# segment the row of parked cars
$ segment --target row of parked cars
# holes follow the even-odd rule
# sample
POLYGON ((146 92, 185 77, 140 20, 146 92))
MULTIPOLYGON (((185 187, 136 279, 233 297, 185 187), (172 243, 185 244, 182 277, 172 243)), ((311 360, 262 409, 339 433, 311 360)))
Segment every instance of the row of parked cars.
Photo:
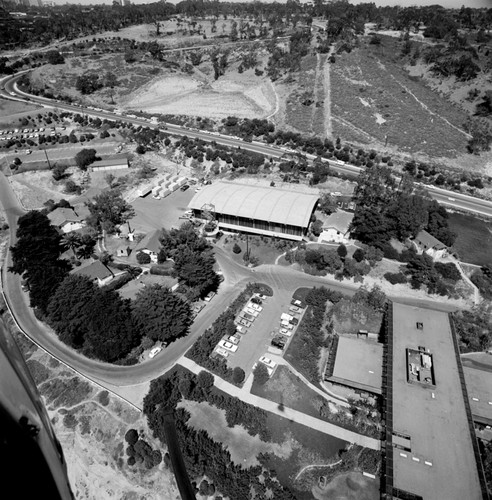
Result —
POLYGON ((231 352, 233 353, 237 351, 241 336, 247 334, 249 328, 259 315, 263 309, 262 304, 267 297, 261 294, 254 294, 236 318, 235 322, 236 326, 236 332, 234 335, 226 336, 220 340, 214 352, 226 358, 228 357, 231 352))
POLYGON ((298 325, 300 317, 303 313, 304 307, 303 303, 299 300, 293 299, 288 309, 288 312, 281 313, 279 333, 273 332, 273 337, 271 343, 271 345, 279 349, 283 350, 287 344, 288 340, 292 335, 295 327, 298 325))

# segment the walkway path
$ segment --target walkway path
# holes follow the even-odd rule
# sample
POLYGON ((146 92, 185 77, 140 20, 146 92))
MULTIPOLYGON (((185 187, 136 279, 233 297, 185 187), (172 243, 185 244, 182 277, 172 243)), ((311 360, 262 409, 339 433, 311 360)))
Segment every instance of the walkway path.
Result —
POLYGON ((335 404, 349 408, 350 404, 348 403, 347 399, 332 392, 327 389, 323 390, 319 388, 310 382, 304 375, 299 372, 287 361, 281 356, 275 354, 269 353, 269 357, 278 364, 285 366, 305 384, 312 390, 319 394, 323 398, 334 403, 335 404))
POLYGON ((297 480, 304 471, 313 468, 331 468, 343 462, 342 461, 341 459, 336 462, 331 464, 322 464, 312 465, 308 465, 302 468, 296 476, 294 480, 295 481, 297 480))
MULTIPOLYGON (((238 398, 247 403, 295 422, 312 428, 318 431, 361 446, 375 450, 380 450, 380 441, 376 439, 365 436, 303 413, 284 406, 281 411, 278 404, 250 393, 246 387, 240 388, 214 375, 215 383, 216 387, 230 395, 238 398)), ((183 356, 176 362, 196 374, 205 369, 188 358, 183 356)))
POLYGON ((329 52, 326 57, 323 70, 324 80, 324 101, 323 105, 324 111, 324 125, 326 137, 331 138, 333 135, 332 125, 331 104, 331 79, 330 75, 331 67, 331 63, 329 63, 329 59, 333 52, 333 47, 331 47, 329 52))

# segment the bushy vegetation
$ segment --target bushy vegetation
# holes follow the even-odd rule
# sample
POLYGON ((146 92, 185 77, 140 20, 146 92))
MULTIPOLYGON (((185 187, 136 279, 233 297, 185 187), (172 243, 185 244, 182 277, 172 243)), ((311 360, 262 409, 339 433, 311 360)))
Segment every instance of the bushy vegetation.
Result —
POLYGON ((127 461, 128 465, 132 466, 136 464, 143 464, 148 470, 160 464, 162 460, 162 453, 158 450, 153 450, 151 446, 144 440, 140 438, 138 432, 134 429, 129 429, 125 435, 125 440, 128 445, 126 449, 126 453, 128 457, 127 461))
POLYGON ((310 290, 306 296, 307 309, 298 327, 295 335, 286 352, 285 357, 291 364, 311 382, 318 383, 320 374, 319 375, 318 361, 320 356, 321 348, 327 345, 326 341, 327 336, 331 334, 331 324, 325 325, 325 315, 328 302, 336 303, 343 298, 343 294, 321 287, 310 290))
MULTIPOLYGON (((228 426, 243 425, 251 435, 259 435, 262 440, 269 439, 266 412, 220 392, 209 386, 203 388, 198 381, 200 377, 183 370, 175 370, 152 381, 149 392, 144 399, 144 413, 147 417, 149 426, 155 435, 165 444, 166 440, 164 428, 165 414, 176 408, 177 403, 183 398, 200 402, 205 401, 225 410, 228 426)), ((174 414, 176 430, 187 472, 193 478, 207 476, 221 493, 235 499, 249 499, 250 489, 259 483, 258 477, 262 471, 261 467, 244 468, 233 463, 229 453, 221 444, 214 441, 203 431, 196 431, 186 425, 189 415, 183 409, 178 409, 174 414)), ((295 497, 278 483, 270 485, 275 498, 295 499, 295 497)))
POLYGON ((490 318, 490 307, 486 304, 470 311, 465 310, 453 313, 453 319, 459 341, 459 347, 461 352, 474 352, 485 351, 492 347, 492 322, 490 318))

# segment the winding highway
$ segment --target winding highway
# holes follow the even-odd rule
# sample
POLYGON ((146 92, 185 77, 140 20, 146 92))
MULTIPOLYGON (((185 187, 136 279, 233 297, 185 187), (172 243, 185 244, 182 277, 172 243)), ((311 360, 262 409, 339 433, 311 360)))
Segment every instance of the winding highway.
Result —
MULTIPOLYGON (((157 129, 159 126, 141 118, 135 118, 123 115, 117 115, 110 111, 98 111, 37 96, 23 92, 17 87, 16 82, 20 77, 20 73, 13 76, 6 77, 0 80, 0 96, 4 98, 35 103, 45 107, 58 109, 85 114, 103 119, 117 120, 157 129)), ((164 128, 160 128, 164 132, 176 135, 200 139, 235 148, 239 147, 245 150, 260 153, 268 157, 279 158, 288 153, 296 153, 296 151, 274 145, 266 144, 257 141, 247 142, 235 137, 193 129, 178 125, 166 123, 164 128)), ((451 209, 475 213, 484 216, 492 217, 492 202, 464 194, 435 187, 431 185, 423 185, 433 199, 451 209)), ((332 160, 328 161, 332 170, 344 175, 357 177, 363 169, 354 165, 332 160)), ((316 155, 304 154, 310 160, 314 160, 316 155)))
MULTIPOLYGON (((224 274, 225 279, 221 286, 216 298, 199 313, 187 336, 174 342, 155 358, 134 366, 115 366, 89 359, 81 355, 58 340, 57 336, 44 324, 37 320, 29 306, 27 294, 21 290, 21 277, 6 271, 11 264, 11 257, 9 252, 2 271, 2 278, 5 298, 19 326, 31 339, 55 357, 85 376, 102 384, 106 383, 119 387, 129 386, 150 381, 169 369, 191 346, 197 338, 228 306, 249 281, 265 282, 275 290, 287 290, 292 292, 299 287, 308 287, 324 285, 348 294, 353 294, 357 287, 320 277, 311 276, 289 268, 270 265, 259 266, 254 270, 246 268, 234 262, 221 249, 215 249, 216 258, 224 274)), ((234 138, 192 130, 179 126, 167 124, 167 132, 179 135, 186 135, 234 147, 238 147, 275 157, 281 157, 287 150, 255 142, 250 143, 234 138)), ((15 245, 17 220, 24 212, 4 173, 0 173, 0 200, 6 213, 11 232, 11 245, 15 245)), ((485 214, 492 215, 492 203, 434 188, 431 192, 435 198, 453 207, 485 214)), ((25 101, 26 95, 17 89, 15 82, 19 75, 2 80, 1 96, 25 101)), ((90 115, 126 121, 136 125, 153 126, 143 119, 116 116, 108 111, 84 110, 90 115)), ((54 103, 47 99, 29 95, 30 101, 49 107, 55 107, 70 111, 81 112, 79 107, 62 103, 54 103)), ((357 175, 361 169, 351 165, 337 164, 330 161, 330 166, 343 173, 357 175)), ((416 305, 431 305, 435 308, 449 310, 454 308, 430 301, 421 301, 411 299, 404 301, 416 305)))

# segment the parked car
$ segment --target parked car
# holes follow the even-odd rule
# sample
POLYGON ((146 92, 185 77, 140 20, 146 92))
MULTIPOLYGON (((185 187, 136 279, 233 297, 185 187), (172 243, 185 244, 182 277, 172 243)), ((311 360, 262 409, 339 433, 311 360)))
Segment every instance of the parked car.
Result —
POLYGON ((259 293, 255 293, 254 295, 263 301, 267 299, 268 298, 264 295, 259 293))
POLYGON ((244 327, 248 328, 251 326, 251 322, 246 319, 242 317, 241 317, 236 321, 236 325, 244 326, 244 327))
POLYGON ((248 308, 250 308, 256 311, 261 312, 263 308, 259 305, 251 301, 251 302, 248 303, 248 308))
POLYGON ((231 352, 236 352, 238 348, 238 346, 233 344, 230 342, 224 340, 220 340, 222 341, 219 341, 218 346, 223 348, 231 352))
POLYGON ((209 294, 207 294, 207 295, 204 299, 205 301, 210 302, 215 295, 215 292, 209 292, 209 294))
POLYGON ((304 308, 302 302, 299 300, 293 299, 291 302, 292 305, 300 308, 304 308))
POLYGON ((293 318, 289 321, 291 325, 298 325, 299 321, 298 318, 293 318))
POLYGON ((257 317, 259 316, 259 312, 256 310, 249 307, 245 307, 247 308, 244 308, 244 311, 249 314, 256 318, 257 317))
POLYGON ((229 336, 227 340, 236 345, 238 345, 240 340, 240 338, 236 336, 232 335, 233 336, 229 336))
POLYGON ((214 352, 226 358, 229 356, 229 352, 223 348, 219 347, 220 348, 216 348, 216 350, 214 352))
POLYGON ((244 311, 243 310, 240 314, 240 317, 243 318, 249 322, 250 322, 250 325, 256 319, 255 316, 252 315, 244 311))
POLYGON ((271 345, 278 348, 283 350, 286 344, 286 342, 285 338, 281 337, 274 337, 271 342, 271 345))
POLYGON ((188 184, 184 184, 186 185, 181 186, 180 190, 183 191, 187 191, 185 190, 189 189, 190 186, 188 184))
POLYGON ((290 306, 289 309, 289 311, 296 313, 299 313, 301 311, 299 307, 295 306, 290 306))
POLYGON ((160 347, 156 347, 152 349, 149 354, 149 358, 153 358, 162 351, 162 348, 160 347))
POLYGON ((250 301, 256 304, 260 305, 262 304, 262 300, 256 296, 254 296, 250 299, 252 300, 250 301))
POLYGON ((242 334, 246 334, 247 332, 247 328, 241 325, 236 325, 236 328, 237 332, 241 333, 242 334))
POLYGON ((268 367, 272 369, 273 369, 276 367, 276 363, 269 358, 265 356, 262 356, 259 360, 260 362, 264 364, 268 367))
POLYGON ((293 325, 291 324, 287 321, 281 321, 281 327, 286 329, 291 330, 293 329, 293 325))
POLYGON ((292 334, 292 332, 285 328, 282 328, 279 330, 280 334, 287 336, 288 337, 290 337, 292 334))

